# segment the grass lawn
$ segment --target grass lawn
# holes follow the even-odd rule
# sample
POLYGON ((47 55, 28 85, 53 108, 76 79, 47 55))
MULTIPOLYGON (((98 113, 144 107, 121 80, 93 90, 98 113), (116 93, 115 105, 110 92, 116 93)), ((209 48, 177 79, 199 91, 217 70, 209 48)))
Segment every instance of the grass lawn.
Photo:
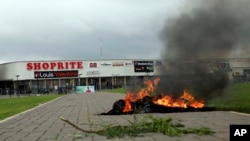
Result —
POLYGON ((232 84, 224 91, 223 95, 219 95, 215 98, 209 101, 208 100, 208 105, 210 105, 214 106, 219 110, 229 110, 241 112, 248 113, 250 113, 250 83, 235 83, 237 84, 232 84))
POLYGON ((4 98, 0 98, 0 120, 2 120, 8 117, 12 116, 16 114, 32 108, 39 105, 40 104, 50 101, 60 96, 60 95, 48 95, 43 96, 34 96, 20 97, 4 98))
MULTIPOLYGON (((207 101, 206 105, 213 106, 218 110, 229 110, 247 113, 250 113, 250 83, 237 83, 235 84, 230 84, 228 88, 226 88, 223 94, 216 97, 211 100, 207 101)), ((47 96, 36 96, 20 97, 4 98, 0 98, 0 120, 2 120, 6 118, 34 107, 54 99, 60 96, 61 95, 51 95, 47 96)), ((104 90, 105 92, 118 93, 126 93, 126 89, 121 88, 117 88, 117 89, 104 90)))

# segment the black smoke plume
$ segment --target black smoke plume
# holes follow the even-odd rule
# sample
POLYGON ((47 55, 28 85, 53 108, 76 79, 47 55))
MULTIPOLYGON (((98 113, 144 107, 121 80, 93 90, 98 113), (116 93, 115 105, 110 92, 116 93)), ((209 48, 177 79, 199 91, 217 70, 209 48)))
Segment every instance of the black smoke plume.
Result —
POLYGON ((161 40, 164 42, 165 48, 164 52, 162 55, 163 59, 166 60, 166 66, 161 70, 162 76, 161 80, 159 84, 159 89, 164 92, 178 95, 182 93, 185 88, 190 89, 196 95, 204 98, 209 98, 212 93, 221 93, 228 84, 228 76, 226 70, 221 70, 215 67, 216 61, 225 59, 231 57, 248 57, 250 50, 250 21, 250 1, 246 0, 188 0, 186 6, 185 12, 174 18, 167 20, 163 29, 160 35, 161 40))

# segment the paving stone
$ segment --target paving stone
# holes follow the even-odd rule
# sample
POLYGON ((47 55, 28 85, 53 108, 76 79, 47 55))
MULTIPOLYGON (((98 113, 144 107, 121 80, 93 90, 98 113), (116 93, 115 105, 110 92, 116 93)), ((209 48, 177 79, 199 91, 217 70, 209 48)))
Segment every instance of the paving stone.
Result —
MULTIPOLYGON (((27 112, 5 121, 0 122, 0 139, 4 141, 78 141, 82 140, 87 141, 105 141, 110 140, 103 136, 92 134, 88 134, 77 130, 70 125, 60 120, 58 116, 63 116, 82 128, 90 130, 98 130, 103 128, 102 125, 118 124, 125 125, 129 123, 128 121, 138 120, 144 116, 149 114, 127 115, 105 116, 97 114, 109 111, 112 107, 114 102, 125 96, 122 94, 113 94, 101 92, 96 92, 89 94, 74 94, 66 95, 49 103, 45 104, 27 112), (92 124, 98 125, 100 126, 92 126, 92 124)), ((179 141, 229 141, 229 124, 250 124, 250 115, 235 112, 213 111, 211 112, 198 112, 170 113, 166 114, 162 113, 153 113, 152 115, 157 117, 172 118, 174 122, 179 122, 183 124, 187 127, 208 127, 217 133, 213 135, 205 136, 200 136, 191 134, 178 137, 170 137, 157 133, 149 133, 142 137, 127 137, 119 139, 113 139, 110 141, 156 141, 160 140, 179 141)))

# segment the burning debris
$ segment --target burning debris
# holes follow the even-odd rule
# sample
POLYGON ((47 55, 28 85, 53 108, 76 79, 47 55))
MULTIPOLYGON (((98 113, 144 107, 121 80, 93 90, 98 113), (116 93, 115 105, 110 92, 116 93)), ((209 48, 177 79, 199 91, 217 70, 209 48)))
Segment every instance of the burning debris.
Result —
POLYGON ((206 100, 220 96, 229 83, 228 71, 231 69, 225 70, 214 67, 214 60, 218 60, 233 57, 249 57, 250 46, 249 38, 250 32, 249 28, 250 22, 249 18, 250 14, 250 2, 247 0, 208 0, 194 0, 192 1, 188 1, 184 6, 185 12, 181 13, 177 16, 167 20, 160 35, 165 47, 162 56, 162 60, 164 60, 164 64, 160 71, 160 77, 161 81, 156 91, 155 88, 159 81, 159 79, 152 81, 145 81, 147 87, 141 90, 137 93, 128 92, 124 99, 115 102, 112 110, 105 114, 137 113, 138 112, 158 112, 200 110, 211 110, 208 108, 204 107, 204 101, 195 99, 186 88, 192 88, 192 93, 197 94, 195 98, 206 100))
POLYGON ((228 70, 223 70, 207 64, 214 64, 213 60, 217 60, 229 58, 245 57, 249 57, 250 47, 249 37, 250 33, 249 27, 250 23, 249 17, 250 15, 250 1, 246 0, 191 0, 184 4, 183 12, 174 17, 169 18, 166 22, 160 34, 160 38, 164 44, 164 49, 162 52, 162 59, 166 61, 165 67, 162 67, 161 74, 161 80, 163 85, 160 86, 165 93, 171 93, 180 95, 185 87, 191 86, 194 93, 198 93, 197 97, 206 99, 207 100, 222 94, 223 90, 229 85, 228 70))
POLYGON ((199 111, 206 111, 213 110, 213 108, 204 107, 204 104, 205 105, 203 100, 196 100, 192 95, 188 93, 188 91, 184 89, 183 93, 180 97, 176 98, 170 95, 165 94, 161 94, 159 95, 155 93, 157 88, 159 80, 161 79, 157 78, 152 81, 148 80, 144 81, 144 83, 146 87, 141 89, 137 92, 127 92, 126 96, 124 98, 117 101, 113 104, 113 107, 109 112, 100 114, 103 115, 112 115, 123 114, 144 113, 153 113, 151 112, 160 113, 182 112, 199 111))

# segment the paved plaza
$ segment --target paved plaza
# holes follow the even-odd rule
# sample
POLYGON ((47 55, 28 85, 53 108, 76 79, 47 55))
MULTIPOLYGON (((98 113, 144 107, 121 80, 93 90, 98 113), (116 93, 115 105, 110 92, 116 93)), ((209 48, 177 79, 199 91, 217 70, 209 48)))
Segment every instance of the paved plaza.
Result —
MULTIPOLYGON (((104 141, 108 140, 121 141, 159 141, 163 140, 174 141, 229 141, 229 124, 250 124, 250 115, 241 113, 220 111, 204 112, 169 113, 167 114, 154 113, 153 115, 157 117, 163 117, 167 118, 171 117, 175 121, 179 121, 187 127, 208 127, 217 133, 211 135, 201 136, 192 134, 180 136, 181 137, 169 137, 165 135, 154 133, 145 134, 143 137, 128 137, 117 139, 107 139, 106 137, 95 134, 89 134, 78 131, 75 128, 59 119, 59 115, 71 121, 82 128, 92 130, 101 128, 101 126, 95 126, 98 124, 127 124, 129 120, 133 120, 133 115, 102 116, 97 114, 110 110, 114 102, 125 96, 122 94, 115 94, 100 92, 94 92, 96 93, 84 94, 71 94, 63 96, 51 102, 44 104, 6 120, 0 121, 0 140, 3 141, 82 141, 104 141)), ((146 114, 137 114, 138 119, 146 114)))

